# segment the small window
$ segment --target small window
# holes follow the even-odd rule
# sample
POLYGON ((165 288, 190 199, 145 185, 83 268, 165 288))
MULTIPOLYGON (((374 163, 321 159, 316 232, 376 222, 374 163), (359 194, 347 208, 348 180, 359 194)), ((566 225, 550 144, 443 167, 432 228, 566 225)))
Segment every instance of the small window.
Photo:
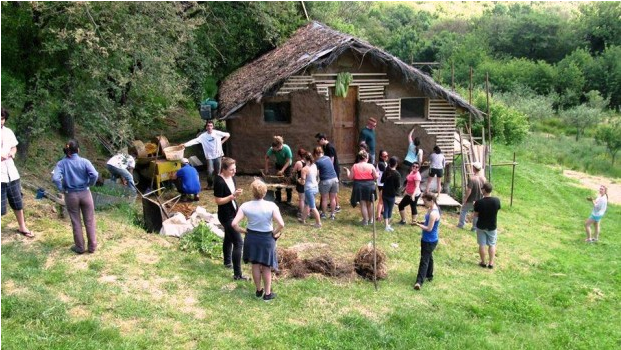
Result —
POLYGON ((426 111, 426 98, 401 98, 401 118, 425 118, 426 116, 425 109, 426 111))
POLYGON ((291 123, 291 101, 284 101, 282 102, 267 102, 263 104, 264 108, 264 121, 267 123, 291 123))

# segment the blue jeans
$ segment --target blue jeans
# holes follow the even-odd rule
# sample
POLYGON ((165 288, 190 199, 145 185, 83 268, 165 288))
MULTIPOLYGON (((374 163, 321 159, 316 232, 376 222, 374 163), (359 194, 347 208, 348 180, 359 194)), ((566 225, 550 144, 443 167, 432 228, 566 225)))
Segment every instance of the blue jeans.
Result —
POLYGON ((220 173, 221 167, 221 161, 222 157, 217 157, 219 158, 209 159, 206 160, 207 164, 207 175, 208 187, 212 188, 214 181, 214 177, 218 175, 220 173))
MULTIPOLYGON (((461 209, 459 221, 457 227, 459 228, 463 228, 465 224, 466 217, 469 211, 473 210, 473 202, 469 202, 465 204, 463 204, 461 209)), ((479 217, 474 217, 473 219, 472 226, 471 230, 475 230, 476 225, 478 218, 479 217)))
POLYGON ((382 196, 382 198, 384 205, 383 215, 384 219, 390 219, 392 216, 392 214, 396 198, 394 197, 390 197, 382 196))
POLYGON ((136 189, 134 183, 133 175, 126 169, 118 168, 108 164, 107 168, 111 175, 111 179, 115 182, 118 177, 125 179, 127 183, 127 185, 131 190, 134 193, 136 193, 136 189))

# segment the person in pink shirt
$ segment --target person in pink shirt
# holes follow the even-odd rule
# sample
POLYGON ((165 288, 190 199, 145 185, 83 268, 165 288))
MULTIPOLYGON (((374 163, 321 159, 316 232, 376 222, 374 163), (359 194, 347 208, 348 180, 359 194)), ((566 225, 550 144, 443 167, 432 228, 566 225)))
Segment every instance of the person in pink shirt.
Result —
POLYGON ((399 224, 404 225, 406 224, 405 215, 405 210, 406 206, 410 205, 411 209, 412 217, 411 225, 416 225, 417 221, 417 204, 418 200, 421 195, 420 184, 421 180, 421 176, 419 171, 420 165, 418 162, 414 162, 411 166, 409 174, 407 174, 406 179, 405 195, 399 204, 398 207, 401 218, 399 224))
POLYGON ((369 158, 369 154, 364 151, 360 151, 356 158, 357 163, 352 166, 351 170, 344 167, 345 170, 349 179, 354 180, 354 184, 350 201, 350 203, 354 208, 359 202, 361 211, 362 219, 361 224, 364 226, 373 223, 373 217, 374 213, 372 207, 373 201, 378 197, 375 191, 375 187, 377 178, 377 173, 374 166, 368 162, 369 158))

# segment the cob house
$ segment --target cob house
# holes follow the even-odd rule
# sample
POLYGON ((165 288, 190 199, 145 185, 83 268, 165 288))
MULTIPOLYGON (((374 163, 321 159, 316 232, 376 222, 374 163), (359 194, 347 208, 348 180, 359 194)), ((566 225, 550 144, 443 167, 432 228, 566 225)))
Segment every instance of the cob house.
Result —
POLYGON ((354 163, 360 129, 365 127, 368 118, 373 117, 378 121, 376 132, 376 154, 381 148, 403 160, 408 144, 407 135, 414 127, 414 136, 419 137, 426 158, 436 144, 441 148, 449 164, 454 160, 456 117, 461 113, 470 113, 479 118, 482 113, 458 95, 436 83, 427 75, 386 52, 352 36, 341 33, 317 22, 311 22, 296 31, 285 43, 235 71, 220 83, 218 99, 218 118, 226 121, 227 128, 232 136, 227 143, 227 156, 237 159, 238 173, 257 173, 264 165, 264 156, 271 144, 273 135, 281 135, 295 154, 299 147, 310 150, 317 145, 314 135, 319 132, 324 133, 336 148, 341 165, 354 163), (335 96, 338 73, 346 73, 350 80, 345 97, 335 96))

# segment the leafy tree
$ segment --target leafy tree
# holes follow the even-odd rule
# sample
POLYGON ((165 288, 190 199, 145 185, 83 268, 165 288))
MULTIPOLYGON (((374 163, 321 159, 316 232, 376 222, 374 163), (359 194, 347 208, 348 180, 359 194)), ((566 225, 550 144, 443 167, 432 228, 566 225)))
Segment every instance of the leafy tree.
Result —
POLYGON ((613 109, 617 109, 621 108, 621 60, 618 58, 621 57, 621 46, 610 46, 604 50, 602 54, 593 59, 593 63, 587 67, 586 72, 588 79, 589 85, 591 89, 600 91, 603 95, 609 97, 609 107, 613 109))
POLYGON ((555 116, 554 104, 556 100, 555 94, 543 95, 537 93, 528 87, 521 85, 517 85, 512 91, 496 93, 494 94, 494 98, 501 101, 510 107, 514 108, 527 116, 531 125, 545 121, 555 116))
POLYGON ((579 24, 581 33, 588 42, 591 53, 599 53, 604 51, 609 46, 614 45, 621 46, 621 2, 612 1, 610 2, 591 2, 580 6, 580 11, 579 24))
POLYGON ((595 135, 595 139, 597 143, 605 145, 607 151, 611 157, 611 165, 614 167, 616 155, 621 149, 621 116, 617 116, 614 120, 607 124, 601 125, 598 129, 595 135))
POLYGON ((603 110, 608 103, 608 100, 602 98, 598 91, 591 91, 585 95, 588 99, 588 102, 561 112, 561 115, 568 125, 573 126, 576 130, 576 140, 577 142, 584 133, 586 129, 595 125, 604 118, 604 112, 603 110))

